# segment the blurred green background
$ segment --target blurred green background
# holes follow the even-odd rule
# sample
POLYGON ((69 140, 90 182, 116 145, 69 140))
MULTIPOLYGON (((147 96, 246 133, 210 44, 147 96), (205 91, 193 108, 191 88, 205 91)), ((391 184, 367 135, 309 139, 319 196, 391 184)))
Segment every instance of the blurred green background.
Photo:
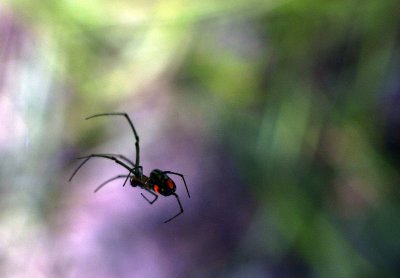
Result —
POLYGON ((49 1, 5 0, 0 6, 0 277, 400 277, 400 200, 399 196, 400 136, 400 2, 392 0, 372 1, 309 1, 305 0, 271 1, 211 1, 189 0, 141 1, 71 0, 49 1), (127 123, 119 117, 84 120, 87 116, 105 112, 126 112, 131 116, 141 140, 141 161, 146 175, 154 168, 184 173, 192 198, 188 199, 180 179, 175 179, 185 213, 167 224, 162 223, 179 210, 174 198, 161 197, 152 207, 140 196, 141 189, 122 186, 122 180, 116 181, 93 195, 93 190, 102 182, 126 171, 111 161, 100 159, 90 161, 69 184, 68 179, 80 162, 74 158, 93 153, 119 153, 135 159, 134 137, 127 123))

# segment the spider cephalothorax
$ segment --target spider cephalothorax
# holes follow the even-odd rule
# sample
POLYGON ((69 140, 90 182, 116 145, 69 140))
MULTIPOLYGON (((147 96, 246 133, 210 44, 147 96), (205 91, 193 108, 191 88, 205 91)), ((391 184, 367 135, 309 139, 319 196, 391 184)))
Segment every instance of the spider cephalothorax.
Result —
POLYGON ((136 160, 134 163, 126 157, 122 155, 106 154, 93 154, 79 158, 84 160, 77 168, 70 177, 70 181, 84 164, 90 159, 94 157, 106 158, 114 161, 129 171, 128 175, 118 175, 104 182, 94 190, 96 192, 108 183, 116 179, 125 178, 124 186, 128 179, 130 184, 133 187, 139 187, 143 189, 154 196, 154 200, 149 200, 142 192, 141 195, 152 205, 158 198, 158 194, 165 196, 169 196, 173 195, 177 200, 180 209, 179 213, 165 221, 164 223, 168 222, 184 212, 182 205, 178 196, 175 192, 176 188, 175 182, 166 174, 176 175, 181 177, 183 181, 189 198, 191 198, 183 175, 179 173, 168 171, 164 171, 156 169, 151 172, 149 177, 143 175, 143 169, 140 165, 139 146, 139 138, 132 122, 126 113, 103 113, 91 116, 86 119, 102 116, 124 116, 127 120, 135 136, 136 160))

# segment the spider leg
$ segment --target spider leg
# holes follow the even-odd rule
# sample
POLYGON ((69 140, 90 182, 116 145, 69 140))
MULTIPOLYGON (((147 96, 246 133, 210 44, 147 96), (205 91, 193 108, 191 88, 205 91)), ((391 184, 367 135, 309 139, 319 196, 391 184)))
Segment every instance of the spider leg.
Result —
POLYGON ((124 168, 128 169, 129 172, 131 172, 131 168, 124 163, 117 159, 115 156, 102 154, 93 154, 91 155, 77 158, 80 159, 85 159, 76 169, 71 176, 69 180, 70 182, 76 174, 85 163, 90 159, 94 157, 99 157, 108 159, 113 160, 117 163, 124 167, 124 168))
POLYGON ((158 195, 151 191, 147 189, 144 189, 155 197, 151 202, 142 192, 141 194, 144 199, 150 204, 152 204, 158 199, 158 195))
POLYGON ((128 179, 129 177, 129 175, 119 175, 117 176, 116 176, 112 178, 109 179, 98 186, 94 191, 95 194, 98 190, 99 190, 104 186, 112 181, 117 180, 115 179, 126 178, 128 179))
POLYGON ((184 212, 184 211, 178 196, 177 194, 173 193, 172 196, 173 194, 176 198, 180 208, 180 212, 174 216, 169 219, 163 222, 166 223, 172 220, 184 212))
MULTIPOLYGON (((122 160, 123 160, 131 165, 133 166, 131 167, 135 167, 135 164, 129 159, 125 156, 123 155, 118 154, 104 153, 103 155, 113 156, 121 159, 122 160)), ((141 168, 141 166, 138 167, 141 168)))
POLYGON ((178 173, 170 171, 163 171, 163 173, 168 174, 172 174, 180 176, 183 180, 187 193, 187 194, 190 199, 190 196, 187 185, 186 186, 186 182, 183 174, 178 173))
POLYGON ((129 173, 126 177, 125 182, 124 180, 123 187, 124 187, 130 176, 131 172, 129 172, 129 173))
POLYGON ((135 140, 136 140, 135 144, 136 152, 136 163, 134 164, 139 165, 140 163, 140 157, 139 150, 140 152, 139 143, 139 137, 132 122, 129 117, 128 114, 124 113, 103 113, 99 114, 96 114, 86 118, 86 120, 97 117, 102 116, 124 116, 127 120, 134 134, 135 140))

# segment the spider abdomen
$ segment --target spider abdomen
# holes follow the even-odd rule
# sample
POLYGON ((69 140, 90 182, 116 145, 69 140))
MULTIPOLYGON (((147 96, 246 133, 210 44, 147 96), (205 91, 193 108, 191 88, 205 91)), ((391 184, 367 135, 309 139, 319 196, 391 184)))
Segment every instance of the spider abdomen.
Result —
POLYGON ((148 183, 156 193, 158 193, 164 196, 168 196, 174 193, 176 189, 176 186, 173 180, 166 174, 162 171, 158 169, 154 169, 150 174, 149 180, 148 183))

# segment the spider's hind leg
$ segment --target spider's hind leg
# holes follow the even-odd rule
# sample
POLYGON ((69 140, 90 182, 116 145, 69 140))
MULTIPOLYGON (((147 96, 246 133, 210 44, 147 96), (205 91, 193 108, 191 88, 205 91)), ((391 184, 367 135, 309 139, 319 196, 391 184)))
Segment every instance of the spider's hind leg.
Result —
POLYGON ((180 176, 182 179, 184 183, 187 193, 187 194, 190 199, 190 196, 186 182, 183 174, 178 173, 170 171, 163 171, 163 173, 167 174, 171 174, 180 176))
POLYGON ((172 220, 184 212, 182 205, 177 194, 173 193, 172 195, 174 195, 176 197, 178 204, 180 208, 180 212, 176 214, 176 215, 165 221, 163 222, 166 223, 172 220))
POLYGON ((158 198, 158 195, 151 191, 147 189, 144 189, 155 197, 151 202, 142 192, 141 194, 144 199, 150 204, 152 205, 158 198))

